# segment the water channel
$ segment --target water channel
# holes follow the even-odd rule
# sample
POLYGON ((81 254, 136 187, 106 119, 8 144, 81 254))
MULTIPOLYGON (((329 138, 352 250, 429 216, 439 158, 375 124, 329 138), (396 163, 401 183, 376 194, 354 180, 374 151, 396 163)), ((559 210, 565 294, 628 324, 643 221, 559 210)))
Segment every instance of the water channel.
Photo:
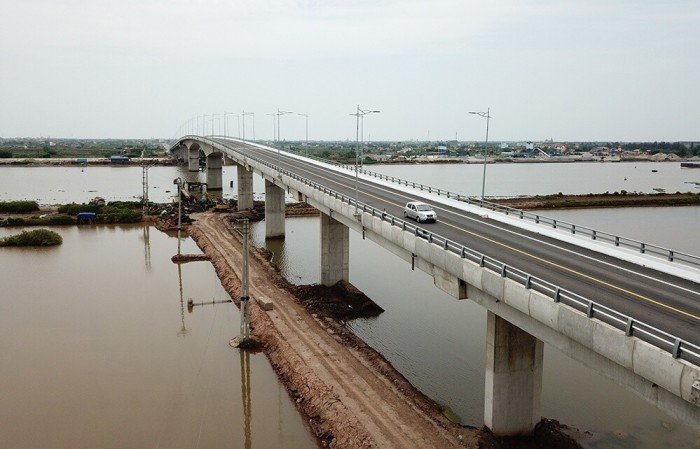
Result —
MULTIPOLYGON (((232 303, 210 304, 228 299, 212 267, 207 261, 175 265, 169 259, 177 250, 177 239, 144 225, 55 227, 65 241, 60 247, 47 249, 3 248, 0 254, 0 361, 0 449, 57 448, 251 448, 286 447, 304 449, 319 447, 263 354, 243 354, 227 345, 238 329, 239 311, 232 303), (187 310, 187 301, 210 303, 187 310)), ((184 253, 200 252, 192 240, 181 242, 184 253)), ((0 228, 0 237, 22 230, 15 228, 0 228)))
MULTIPOLYGON (((47 416, 57 422, 44 433, 30 431, 34 443, 48 441, 49 435, 61 435, 66 444, 51 447, 105 447, 104 441, 124 427, 136 429, 114 447, 142 447, 136 442, 170 442, 173 434, 184 435, 187 427, 201 425, 196 438, 222 438, 213 447, 239 444, 245 438, 241 388, 241 360, 226 345, 237 325, 237 310, 229 304, 197 308, 190 314, 180 308, 177 267, 168 260, 176 246, 175 239, 150 229, 147 246, 144 227, 128 227, 60 228, 66 243, 58 250, 3 251, 0 261, 0 282, 6 287, 0 313, 0 357, 17 362, 0 365, 0 374, 16 382, 16 394, 2 393, 2 404, 17 404, 0 408, 0 435, 7 429, 36 429, 33 419, 47 416), (114 399, 103 399, 104 390, 109 390, 114 399), (107 420, 121 422, 120 427, 106 425, 107 420), (163 377, 173 378, 171 383, 161 384, 163 377), (185 325, 190 333, 180 335, 185 325)), ((387 310, 375 319, 350 321, 349 326, 390 361, 420 390, 458 414, 464 424, 482 425, 484 379, 485 310, 469 301, 456 301, 434 288, 430 277, 351 232, 350 281, 387 310)), ((580 441, 586 448, 700 448, 700 428, 680 423, 552 348, 545 345, 543 414, 581 430, 580 441)), ((486 196, 629 191, 696 191, 700 170, 681 170, 678 163, 580 163, 572 164, 508 164, 487 166, 486 196)), ((35 199, 44 204, 86 201, 98 195, 110 200, 140 199, 142 170, 137 167, 23 167, 0 169, 0 200, 35 199)), ((700 255, 700 241, 695 238, 700 207, 556 211, 547 215, 700 255)), ((258 440, 275 437, 261 426, 273 426, 285 438, 283 447, 311 447, 315 444, 262 356, 251 357, 253 424, 253 447, 269 447, 258 440)), ((289 280, 300 285, 319 281, 319 218, 288 219, 286 240, 265 242, 263 223, 253 226, 254 243, 274 250, 276 261, 289 280)), ((480 195, 482 167, 477 165, 371 166, 371 170, 474 196, 480 195)), ((184 297, 208 299, 225 295, 208 263, 193 263, 182 266, 184 297)), ((195 181, 201 175, 174 167, 153 167, 149 171, 151 201, 172 201, 172 181, 178 176, 195 181)), ((235 196, 235 169, 224 167, 224 196, 235 196)), ((263 196, 262 179, 254 177, 255 196, 263 196)), ((15 444, 6 447, 37 447, 45 444, 15 444)), ((188 432, 187 443, 195 441, 188 432)))

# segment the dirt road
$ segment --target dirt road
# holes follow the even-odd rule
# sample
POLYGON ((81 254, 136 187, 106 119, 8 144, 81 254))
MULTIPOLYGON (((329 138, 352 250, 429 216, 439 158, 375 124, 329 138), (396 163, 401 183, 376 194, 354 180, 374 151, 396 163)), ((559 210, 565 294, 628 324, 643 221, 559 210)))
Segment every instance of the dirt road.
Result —
MULTIPOLYGON (((428 448, 489 447, 493 444, 490 435, 475 429, 462 428, 445 418, 437 406, 418 392, 381 356, 336 323, 313 317, 285 288, 286 282, 266 261, 261 252, 254 250, 250 262, 251 323, 253 335, 261 342, 274 368, 323 444, 335 448, 428 448), (258 307, 255 298, 268 297, 274 302, 274 309, 267 312, 258 307)), ((191 216, 197 221, 189 227, 189 232, 205 254, 210 257, 222 282, 234 301, 238 302, 242 259, 240 236, 229 231, 229 224, 224 215, 205 213, 191 216)))

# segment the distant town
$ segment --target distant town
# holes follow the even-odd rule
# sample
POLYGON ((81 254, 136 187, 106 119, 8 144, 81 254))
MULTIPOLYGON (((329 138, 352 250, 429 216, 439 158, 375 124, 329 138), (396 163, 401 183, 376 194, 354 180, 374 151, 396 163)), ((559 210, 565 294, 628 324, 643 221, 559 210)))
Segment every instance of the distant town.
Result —
MULTIPOLYGON (((362 164, 385 163, 481 163, 486 152, 488 162, 506 162, 645 161, 700 161, 700 141, 674 142, 558 142, 551 140, 539 142, 491 142, 465 141, 398 141, 390 142, 320 141, 275 141, 259 140, 258 142, 291 152, 342 163, 355 163, 361 153, 362 164)), ((120 155, 122 161, 126 158, 165 158, 171 142, 167 139, 78 139, 56 138, 0 138, 0 158, 4 163, 21 164, 28 159, 57 159, 110 158, 120 155)))

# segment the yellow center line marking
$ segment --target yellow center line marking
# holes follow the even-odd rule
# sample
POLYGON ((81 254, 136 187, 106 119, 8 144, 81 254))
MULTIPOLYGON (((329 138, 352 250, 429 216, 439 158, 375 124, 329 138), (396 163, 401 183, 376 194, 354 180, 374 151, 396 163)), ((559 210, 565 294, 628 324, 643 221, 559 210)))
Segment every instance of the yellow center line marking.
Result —
POLYGON ((623 288, 570 268, 561 265, 519 249, 510 246, 492 239, 448 223, 442 222, 444 224, 465 233, 470 234, 476 237, 487 241, 546 264, 571 273, 594 282, 637 298, 667 309, 696 320, 700 321, 700 316, 695 315, 646 296, 623 288))
MULTIPOLYGON (((442 221, 441 223, 462 232, 489 242, 525 256, 576 275, 602 285, 664 308, 696 320, 700 321, 700 316, 698 316, 635 292, 623 288, 610 283, 561 265, 524 251, 505 244, 482 235, 442 221)), ((363 195, 371 197, 377 200, 400 208, 402 205, 391 202, 371 194, 363 191, 363 195)), ((335 184, 346 186, 339 182, 321 175, 315 174, 315 175, 335 184)))

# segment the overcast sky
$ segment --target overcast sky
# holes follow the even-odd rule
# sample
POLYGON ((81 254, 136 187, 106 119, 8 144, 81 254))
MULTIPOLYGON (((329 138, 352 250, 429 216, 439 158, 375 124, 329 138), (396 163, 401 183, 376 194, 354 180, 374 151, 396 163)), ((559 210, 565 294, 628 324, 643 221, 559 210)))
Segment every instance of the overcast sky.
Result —
MULTIPOLYGON (((173 138, 186 131, 189 118, 205 114, 250 111, 254 113, 256 139, 272 139, 273 113, 278 109, 296 112, 280 118, 282 139, 303 139, 305 118, 296 114, 308 112, 310 140, 355 140, 355 108, 382 110, 364 118, 366 140, 484 140, 486 120, 467 112, 491 110, 489 140, 543 140, 664 141, 700 140, 700 2, 696 0, 297 0, 0 0, 0 137, 32 136, 117 138, 140 137, 173 138)), ((227 116, 229 134, 238 135, 237 117, 227 116)), ((246 117, 246 137, 253 137, 252 116, 246 117)), ((224 131, 218 118, 214 131, 224 131)))

